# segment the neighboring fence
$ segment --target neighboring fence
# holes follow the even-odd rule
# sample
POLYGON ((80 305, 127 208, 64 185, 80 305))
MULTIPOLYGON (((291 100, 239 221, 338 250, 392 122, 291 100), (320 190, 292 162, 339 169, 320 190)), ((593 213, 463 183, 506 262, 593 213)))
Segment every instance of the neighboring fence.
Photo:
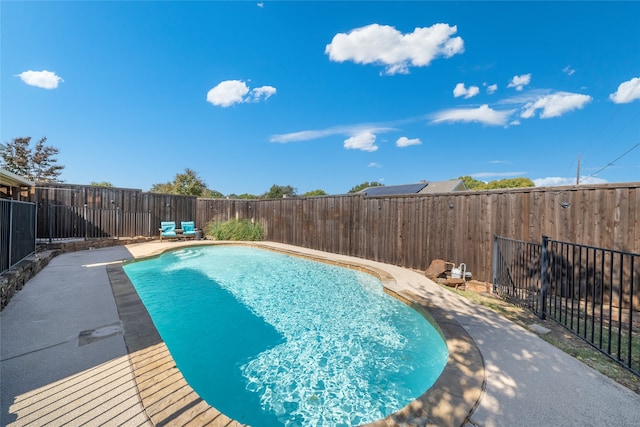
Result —
POLYGON ((151 212, 140 212, 124 211, 119 208, 104 209, 90 208, 86 205, 81 207, 46 204, 40 206, 39 218, 45 218, 40 224, 44 226, 38 233, 39 238, 51 240, 58 239, 81 238, 87 239, 94 238, 110 238, 143 236, 147 237, 156 234, 157 226, 152 229, 151 218, 151 212))
POLYGON ((640 376, 640 254, 556 241, 544 237, 539 244, 498 237, 494 238, 494 264, 493 285, 496 292, 511 301, 530 309, 542 318, 549 317, 569 329, 609 357, 640 376))
POLYGON ((498 235, 525 241, 540 241, 543 234, 561 240, 631 252, 640 252, 640 233, 636 230, 640 220, 640 183, 459 192, 432 195, 369 197, 350 195, 258 200, 197 199, 197 224, 200 228, 210 220, 253 219, 263 226, 265 239, 422 270, 426 269, 433 259, 444 259, 458 264, 464 262, 475 279, 490 282, 492 277, 492 256, 493 236, 498 235))
POLYGON ((36 213, 36 207, 35 203, 25 202, 8 199, 0 199, 0 273, 4 272, 12 267, 26 257, 34 253, 36 241, 35 235, 36 213))
POLYGON ((143 237, 159 236, 158 228, 161 221, 172 220, 178 222, 195 220, 195 197, 175 195, 144 193, 139 190, 91 186, 79 186, 63 184, 48 184, 44 186, 37 186, 32 196, 32 201, 38 202, 38 215, 37 238, 43 239, 92 238, 143 237))

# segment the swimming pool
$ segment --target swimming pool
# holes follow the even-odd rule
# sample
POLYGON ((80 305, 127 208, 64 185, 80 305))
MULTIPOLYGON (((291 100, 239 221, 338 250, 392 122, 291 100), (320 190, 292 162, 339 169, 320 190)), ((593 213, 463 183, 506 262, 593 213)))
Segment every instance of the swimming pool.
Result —
POLYGON ((381 282, 367 273, 264 250, 240 246, 208 246, 174 251, 152 259, 125 265, 125 269, 177 364, 190 385, 211 405, 240 422, 256 426, 307 425, 354 425, 376 420, 398 410, 429 388, 441 373, 447 359, 446 345, 434 327, 414 310, 384 293, 381 282))

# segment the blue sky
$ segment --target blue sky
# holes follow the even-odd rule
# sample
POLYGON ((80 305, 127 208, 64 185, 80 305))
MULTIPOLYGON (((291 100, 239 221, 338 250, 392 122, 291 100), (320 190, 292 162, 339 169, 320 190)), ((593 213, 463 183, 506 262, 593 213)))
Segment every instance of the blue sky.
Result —
POLYGON ((296 187, 299 194, 318 189, 338 195, 367 180, 391 185, 444 180, 467 174, 482 181, 526 176, 539 185, 575 184, 579 156, 583 183, 639 181, 640 170, 640 2, 249 2, 139 2, 1 2, 1 142, 24 136, 47 137, 48 143, 60 149, 58 160, 65 168, 60 178, 75 185, 105 180, 118 187, 149 189, 153 184, 167 182, 190 167, 212 188, 225 194, 264 194, 273 184, 296 187))

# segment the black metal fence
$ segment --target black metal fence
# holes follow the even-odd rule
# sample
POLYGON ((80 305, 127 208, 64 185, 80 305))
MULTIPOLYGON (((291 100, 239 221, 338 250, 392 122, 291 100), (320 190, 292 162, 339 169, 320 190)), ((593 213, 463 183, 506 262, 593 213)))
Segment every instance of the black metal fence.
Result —
POLYGON ((152 229, 151 220, 151 212, 128 211, 117 208, 91 208, 86 205, 82 206, 72 206, 45 204, 39 204, 40 217, 47 220, 40 221, 37 234, 39 238, 49 240, 77 238, 87 239, 92 238, 110 238, 143 236, 147 237, 157 234, 157 226, 152 229))
POLYGON ((541 285, 540 280, 540 274, 541 244, 522 241, 495 236, 494 240, 493 257, 493 290, 504 298, 516 304, 525 307, 540 316, 543 312, 543 306, 540 296, 541 285))
POLYGON ((0 273, 4 272, 28 256, 35 252, 36 237, 36 203, 18 201, 9 199, 0 199, 0 273))
POLYGON ((541 244, 496 237, 494 239, 493 270, 493 285, 496 292, 507 299, 531 310, 543 319, 548 316, 576 334, 600 351, 640 376, 640 254, 557 241, 543 237, 541 244))

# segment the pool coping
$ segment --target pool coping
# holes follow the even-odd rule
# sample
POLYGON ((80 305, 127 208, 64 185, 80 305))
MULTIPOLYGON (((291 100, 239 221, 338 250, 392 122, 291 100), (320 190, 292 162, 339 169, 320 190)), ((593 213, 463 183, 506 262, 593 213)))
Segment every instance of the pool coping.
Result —
MULTIPOLYGON (((409 425, 422 426, 461 426, 465 424, 479 403, 486 383, 484 361, 478 347, 472 338, 453 316, 430 301, 428 295, 419 295, 401 286, 393 275, 383 269, 365 264, 366 260, 340 260, 326 251, 321 255, 305 252, 305 248, 287 249, 271 245, 267 242, 205 242, 188 246, 231 245, 252 246, 355 269, 375 275, 382 281, 385 292, 413 307, 434 324, 445 339, 449 353, 447 364, 437 381, 423 394, 400 410, 384 418, 364 425, 370 427, 409 425)), ((107 265, 107 273, 124 331, 124 338, 136 383, 143 406, 152 423, 158 426, 187 424, 221 426, 243 426, 209 405, 189 386, 179 370, 154 325, 149 314, 125 272, 122 264, 107 265)), ((181 247, 165 247, 141 257, 134 257, 135 261, 154 257, 181 247)))

